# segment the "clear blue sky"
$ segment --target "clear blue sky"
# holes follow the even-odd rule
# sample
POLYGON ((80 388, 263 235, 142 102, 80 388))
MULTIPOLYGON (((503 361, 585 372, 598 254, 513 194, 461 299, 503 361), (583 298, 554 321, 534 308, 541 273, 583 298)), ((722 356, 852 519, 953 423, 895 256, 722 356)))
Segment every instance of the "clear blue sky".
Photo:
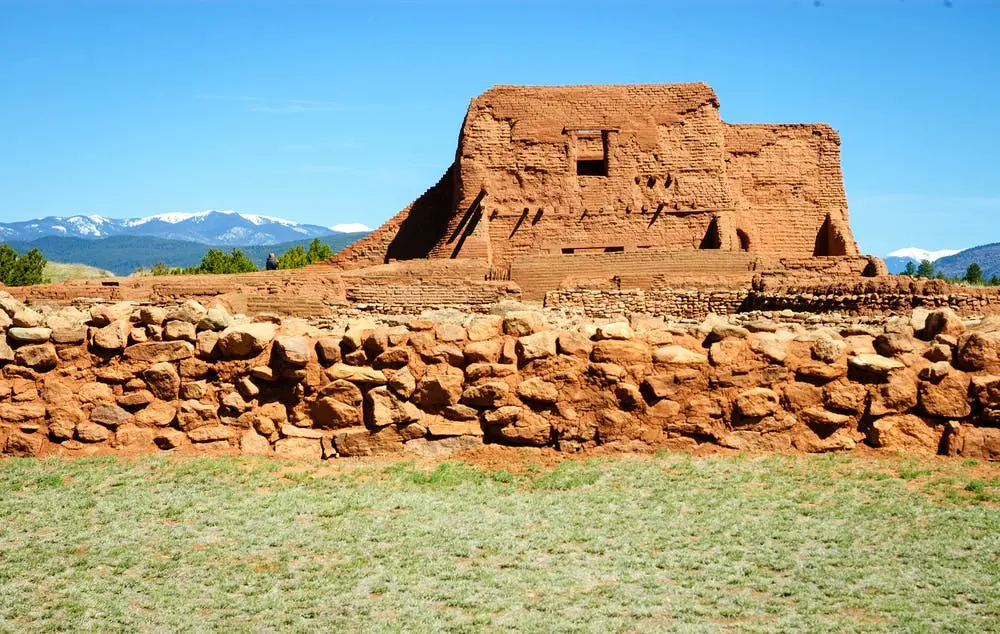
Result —
POLYGON ((734 122, 828 122, 839 130, 852 223, 862 250, 880 255, 899 247, 958 248, 1000 240, 1000 2, 985 0, 827 0, 607 2, 372 1, 368 2, 102 1, 0 0, 0 219, 17 220, 48 215, 100 214, 116 218, 220 207, 326 225, 357 220, 375 227, 436 181, 452 159, 458 132, 469 99, 494 84, 554 84, 706 81, 717 90, 725 119, 734 122))

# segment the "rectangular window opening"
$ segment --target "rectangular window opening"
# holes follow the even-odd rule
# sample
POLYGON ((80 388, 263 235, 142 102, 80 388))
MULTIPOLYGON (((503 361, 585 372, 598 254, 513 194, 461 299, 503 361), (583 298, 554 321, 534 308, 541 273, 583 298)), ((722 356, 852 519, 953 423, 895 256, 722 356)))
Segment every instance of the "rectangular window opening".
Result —
POLYGON ((625 248, 622 246, 610 246, 604 248, 604 252, 608 253, 611 252, 624 252, 625 248))
POLYGON ((607 176, 607 169, 606 162, 602 159, 587 159, 585 160, 577 160, 576 165, 577 176, 607 176))
POLYGON ((562 254, 572 254, 576 251, 575 250, 574 248, 562 248, 561 250, 562 254))

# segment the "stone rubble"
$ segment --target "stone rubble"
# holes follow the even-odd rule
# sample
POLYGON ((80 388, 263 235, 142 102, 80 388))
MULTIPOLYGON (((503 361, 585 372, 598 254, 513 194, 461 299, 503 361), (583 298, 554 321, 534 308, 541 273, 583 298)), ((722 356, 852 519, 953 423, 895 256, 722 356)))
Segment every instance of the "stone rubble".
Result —
POLYGON ((624 450, 691 449, 704 445, 743 451, 831 452, 870 449, 917 454, 943 454, 997 460, 1000 454, 1000 319, 961 319, 948 309, 915 311, 908 318, 865 322, 825 314, 822 319, 762 313, 677 321, 642 314, 595 320, 570 311, 529 309, 519 304, 492 316, 446 311, 421 317, 360 317, 335 321, 248 317, 189 301, 173 306, 98 304, 90 311, 41 305, 28 307, 0 292, 0 312, 8 318, 0 333, 0 450, 7 455, 82 455, 100 452, 204 451, 310 459, 396 454, 439 456, 491 443, 542 446, 573 452, 603 445, 624 450), (58 332, 80 332, 80 337, 57 336, 58 332))

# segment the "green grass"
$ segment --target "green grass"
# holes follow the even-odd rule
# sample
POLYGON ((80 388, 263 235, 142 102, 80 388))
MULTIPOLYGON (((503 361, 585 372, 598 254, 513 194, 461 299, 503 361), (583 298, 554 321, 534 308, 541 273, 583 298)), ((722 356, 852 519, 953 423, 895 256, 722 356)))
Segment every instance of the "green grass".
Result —
POLYGON ((114 276, 111 272, 84 264, 72 264, 48 261, 45 266, 43 276, 52 282, 59 282, 71 279, 94 279, 114 276))
POLYGON ((998 631, 1000 620, 1000 468, 964 461, 877 461, 848 457, 707 457, 667 454, 654 457, 565 461, 554 467, 514 465, 499 471, 457 461, 426 465, 411 462, 310 465, 236 459, 92 458, 73 461, 14 459, 0 460, 0 631, 276 631, 495 632, 721 631, 998 631))

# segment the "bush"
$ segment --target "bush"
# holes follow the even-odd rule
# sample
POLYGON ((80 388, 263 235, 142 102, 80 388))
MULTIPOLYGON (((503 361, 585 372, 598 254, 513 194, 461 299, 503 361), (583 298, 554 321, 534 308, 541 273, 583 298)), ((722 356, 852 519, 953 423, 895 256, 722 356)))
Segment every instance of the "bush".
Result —
POLYGON ((46 260, 39 249, 34 248, 24 255, 18 255, 16 251, 5 244, 0 244, 0 282, 7 286, 22 286, 45 283, 49 281, 42 275, 46 264, 46 260))

